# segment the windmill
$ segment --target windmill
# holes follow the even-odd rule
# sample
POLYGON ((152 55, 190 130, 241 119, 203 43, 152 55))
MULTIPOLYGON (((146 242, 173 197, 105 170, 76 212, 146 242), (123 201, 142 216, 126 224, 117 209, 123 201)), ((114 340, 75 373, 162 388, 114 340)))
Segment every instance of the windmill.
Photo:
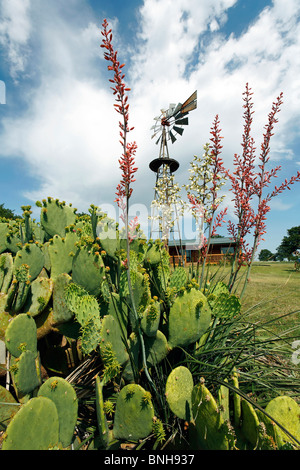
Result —
MULTIPOLYGON (((161 109, 161 114, 153 119, 157 122, 151 128, 153 132, 152 138, 156 138, 156 145, 160 144, 159 156, 150 162, 149 167, 156 175, 156 182, 151 221, 150 237, 153 238, 154 226, 154 222, 158 217, 156 213, 160 202, 163 199, 165 206, 172 204, 172 200, 169 196, 173 193, 173 175, 180 166, 177 160, 170 158, 168 147, 169 140, 173 145, 179 136, 183 136, 184 126, 188 125, 188 113, 197 107, 197 90, 183 103, 170 104, 168 109, 161 109), (164 193, 162 198, 162 193, 161 188, 164 188, 164 193)), ((164 219, 158 228, 160 238, 169 239, 170 224, 166 223, 164 227, 164 219)), ((177 231, 180 239, 179 225, 177 231)), ((172 225, 174 228, 174 220, 172 225)))

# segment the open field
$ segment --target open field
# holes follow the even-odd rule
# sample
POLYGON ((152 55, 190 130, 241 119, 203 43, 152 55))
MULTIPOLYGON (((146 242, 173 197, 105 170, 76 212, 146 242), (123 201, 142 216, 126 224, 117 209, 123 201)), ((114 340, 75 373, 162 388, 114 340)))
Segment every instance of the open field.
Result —
MULTIPOLYGON (((300 271, 294 271, 294 263, 284 262, 255 262, 252 267, 249 280, 246 291, 242 299, 242 312, 248 311, 253 321, 260 320, 266 321, 270 320, 275 328, 281 331, 293 327, 297 327, 295 334, 300 337, 300 271), (296 313, 283 317, 281 316, 292 312, 296 313)), ((209 266, 210 274, 216 274, 215 280, 220 279, 226 280, 230 270, 229 266, 223 267, 209 266)), ((237 280, 237 294, 241 291, 245 277, 246 267, 242 267, 240 275, 240 282, 237 280)))

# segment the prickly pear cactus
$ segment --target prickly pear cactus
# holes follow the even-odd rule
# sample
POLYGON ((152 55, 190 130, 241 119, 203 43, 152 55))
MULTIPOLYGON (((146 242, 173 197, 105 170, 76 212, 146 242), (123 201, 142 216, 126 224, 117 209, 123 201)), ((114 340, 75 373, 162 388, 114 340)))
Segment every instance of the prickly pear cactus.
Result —
POLYGON ((26 314, 19 314, 10 322, 5 334, 5 342, 7 350, 15 357, 17 358, 25 351, 31 351, 34 355, 35 358, 37 354, 37 330, 36 325, 34 319, 30 315, 26 314))
POLYGON ((182 267, 176 267, 172 274, 171 274, 169 282, 169 286, 170 288, 175 290, 175 292, 179 292, 179 290, 185 286, 188 280, 188 277, 186 269, 182 267))
POLYGON ((18 358, 12 358, 10 369, 11 374, 16 392, 19 398, 24 396, 28 394, 34 390, 41 385, 41 377, 39 371, 39 359, 35 357, 34 353, 29 350, 24 350, 18 358))
POLYGON ((8 425, 2 447, 2 450, 47 450, 52 447, 57 446, 59 442, 59 423, 57 410, 53 401, 45 397, 36 397, 31 399, 25 404, 20 409, 8 425))
POLYGON ((154 410, 150 393, 138 384, 130 384, 123 387, 117 398, 113 432, 114 438, 135 441, 146 437, 151 434, 154 414, 154 410))
POLYGON ((193 380, 192 374, 187 368, 183 366, 179 366, 172 371, 168 377, 166 383, 166 388, 165 395, 170 408, 173 413, 179 418, 189 422, 193 420, 192 403, 192 393, 194 385, 193 380))
POLYGON ((96 406, 97 422, 100 439, 100 444, 102 448, 107 448, 109 441, 109 430, 107 421, 104 409, 103 390, 103 384, 97 375, 95 384, 96 394, 96 406))
POLYGON ((50 242, 48 246, 48 254, 50 259, 51 271, 51 277, 54 281, 60 273, 65 273, 69 274, 72 269, 72 264, 73 260, 71 254, 76 251, 75 245, 78 239, 76 232, 72 231, 68 231, 64 237, 60 237, 59 235, 54 235, 50 242))
POLYGON ((193 415, 195 418, 195 425, 190 425, 190 431, 191 445, 194 450, 229 450, 229 445, 226 430, 226 424, 220 412, 216 401, 208 389, 207 389, 202 381, 193 388, 192 397, 192 405, 193 415))
POLYGON ((45 309, 49 302, 52 296, 53 288, 53 280, 49 278, 43 277, 38 277, 31 283, 29 292, 25 303, 22 309, 24 313, 28 313, 33 317, 35 317, 41 313, 45 309))
POLYGON ((171 348, 168 343, 166 336, 159 330, 157 330, 154 336, 144 336, 145 349, 146 361, 148 367, 154 366, 160 363, 164 359, 165 359, 171 348))
POLYGON ((155 336, 158 329, 159 328, 161 312, 160 314, 160 303, 155 299, 151 299, 148 306, 145 309, 141 314, 141 327, 144 332, 147 336, 155 336))
POLYGON ((43 268, 45 259, 43 252, 41 248, 38 244, 32 243, 26 243, 22 248, 22 249, 17 252, 14 261, 14 273, 15 275, 17 270, 23 265, 27 265, 29 268, 29 273, 31 282, 38 276, 43 268))
POLYGON ((79 248, 73 258, 72 269, 72 278, 74 282, 82 287, 87 290, 89 294, 96 296, 100 295, 101 289, 101 284, 103 280, 105 273, 105 269, 103 261, 99 251, 91 249, 90 245, 84 245, 79 248))
POLYGON ((259 420, 255 410, 253 406, 247 400, 243 399, 241 402, 241 431, 243 435, 252 445, 254 448, 258 444, 259 434, 259 420))
POLYGON ((67 447, 71 444, 73 437, 78 414, 78 402, 75 390, 74 390, 73 386, 64 379, 60 377, 51 377, 43 383, 38 392, 38 397, 46 397, 52 401, 55 405, 57 410, 59 423, 59 440, 62 444, 63 447, 67 447))
POLYGON ((127 337, 124 336, 120 327, 116 319, 111 315, 105 315, 102 320, 101 330, 100 337, 101 335, 100 348, 100 353, 106 348, 109 343, 115 355, 116 359, 119 363, 121 365, 125 364, 129 358, 128 353, 126 347, 127 337))
POLYGON ((0 430, 3 431, 5 430, 9 423, 17 412, 19 411, 20 405, 15 399, 11 393, 2 386, 0 384, 0 430))
POLYGON ((0 292, 4 294, 6 294, 10 285, 13 275, 13 258, 11 253, 3 253, 0 257, 0 292))
POLYGON ((69 205, 68 207, 64 202, 61 202, 57 199, 55 200, 49 197, 47 200, 43 200, 42 203, 38 201, 37 204, 41 209, 41 214, 40 218, 42 227, 50 238, 55 235, 59 235, 60 237, 64 237, 66 233, 66 229, 69 225, 74 224, 76 217, 75 212, 76 210, 69 205))
POLYGON ((205 296, 199 291, 193 288, 192 288, 177 297, 171 307, 168 322, 168 340, 171 347, 180 346, 185 347, 192 343, 196 342, 205 332, 209 327, 211 320, 211 312, 205 296))
MULTIPOLYGON (((300 407, 298 403, 292 398, 288 396, 278 396, 269 402, 266 407, 265 411, 276 420, 280 424, 293 436, 300 442, 300 407)), ((293 444, 295 441, 288 435, 277 425, 275 425, 276 433, 279 445, 280 447, 285 443, 289 442, 293 444)))

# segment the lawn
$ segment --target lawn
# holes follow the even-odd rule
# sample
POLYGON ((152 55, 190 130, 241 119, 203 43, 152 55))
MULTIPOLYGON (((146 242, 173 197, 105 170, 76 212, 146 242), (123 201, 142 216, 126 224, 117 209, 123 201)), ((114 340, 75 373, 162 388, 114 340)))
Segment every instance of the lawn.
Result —
MULTIPOLYGON (((247 288, 242 299, 242 312, 249 312, 249 318, 254 321, 261 320, 266 321, 270 320, 275 328, 282 332, 291 328, 296 328, 295 334, 300 338, 300 271, 295 271, 294 267, 294 263, 284 262, 255 262, 252 267, 248 283, 247 288)), ((230 266, 223 267, 209 266, 210 274, 216 274, 215 279, 226 279, 229 273, 230 266)), ((245 276, 246 267, 241 268, 240 277, 237 283, 237 294, 241 292, 245 276)))

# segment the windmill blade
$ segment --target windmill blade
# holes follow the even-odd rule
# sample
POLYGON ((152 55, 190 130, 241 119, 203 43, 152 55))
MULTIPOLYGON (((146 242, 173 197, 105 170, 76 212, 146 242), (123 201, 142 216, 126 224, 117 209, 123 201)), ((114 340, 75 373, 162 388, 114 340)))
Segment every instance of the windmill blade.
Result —
POLYGON ((175 124, 186 125, 188 125, 188 119, 189 118, 185 117, 181 119, 175 119, 175 124))
MULTIPOLYGON (((156 146, 158 144, 162 136, 161 134, 156 142, 156 146)), ((153 137, 154 137, 154 136, 153 135, 153 137)))
POLYGON ((174 115, 179 112, 182 106, 182 104, 180 103, 178 103, 174 111, 173 115, 174 115))
POLYGON ((177 106, 175 104, 174 107, 171 113, 168 114, 168 119, 173 118, 171 117, 176 116, 177 113, 181 111, 180 110, 182 106, 182 104, 180 103, 178 103, 177 106))
POLYGON ((170 129, 169 134, 171 138, 172 144, 177 140, 175 136, 174 135, 170 129))
POLYGON ((161 128, 160 128, 155 131, 157 132, 153 132, 155 133, 150 137, 153 138, 160 132, 161 132, 161 128))
POLYGON ((181 128, 174 125, 172 129, 173 130, 179 134, 182 135, 184 131, 185 130, 181 128))
POLYGON ((168 111, 167 113, 168 117, 171 117, 174 113, 174 111, 176 107, 176 103, 171 103, 170 102, 168 111))

